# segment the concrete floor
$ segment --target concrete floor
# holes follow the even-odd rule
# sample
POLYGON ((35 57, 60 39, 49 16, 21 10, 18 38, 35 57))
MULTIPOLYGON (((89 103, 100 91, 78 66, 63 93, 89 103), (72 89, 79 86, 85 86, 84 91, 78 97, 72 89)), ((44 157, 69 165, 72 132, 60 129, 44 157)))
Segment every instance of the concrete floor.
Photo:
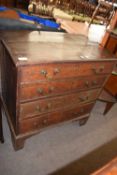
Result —
MULTIPOLYGON (((105 105, 106 104, 98 101, 97 102, 86 125, 79 127, 78 122, 72 122, 58 125, 54 127, 48 129, 26 140, 24 149, 19 151, 15 152, 12 146, 9 129, 6 120, 4 116, 4 124, 3 122, 4 127, 5 143, 0 145, 0 175, 49 175, 65 166, 66 166, 74 161, 79 159, 101 146, 107 143, 113 139, 117 137, 117 104, 114 105, 111 111, 107 115, 103 116, 102 114, 104 110, 105 105)), ((84 175, 82 172, 78 175, 84 175)), ((108 156, 108 151, 107 154, 108 156)))

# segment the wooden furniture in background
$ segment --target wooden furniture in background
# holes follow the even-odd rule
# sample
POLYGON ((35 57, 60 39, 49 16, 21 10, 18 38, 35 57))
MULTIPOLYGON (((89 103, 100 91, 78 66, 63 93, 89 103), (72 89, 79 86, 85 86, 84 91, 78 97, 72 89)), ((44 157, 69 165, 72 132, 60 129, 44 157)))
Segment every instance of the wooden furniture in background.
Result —
POLYGON ((0 6, 13 7, 15 7, 16 1, 17 0, 0 0, 0 6))
POLYGON ((90 113, 100 93, 105 82, 110 75, 117 60, 109 54, 101 47, 88 41, 87 37, 79 35, 73 35, 60 33, 44 32, 15 31, 1 32, 2 41, 1 44, 2 49, 1 58, 1 84, 2 94, 1 98, 8 120, 11 132, 14 148, 17 150, 23 148, 25 139, 39 132, 43 129, 62 122, 72 120, 78 120, 80 125, 85 124, 90 115, 90 113))
POLYGON ((108 113, 106 112, 110 112, 109 111, 117 101, 117 75, 111 74, 111 75, 105 85, 104 88, 99 97, 99 100, 106 102, 106 106, 104 111, 104 115, 108 113))
POLYGON ((23 8, 27 9, 29 2, 29 0, 21 0, 23 1, 19 0, 0 0, 0 6, 11 7, 23 8))
POLYGON ((113 3, 115 2, 110 3, 107 1, 100 0, 92 15, 91 20, 89 24, 89 26, 92 24, 94 19, 98 19, 99 20, 105 24, 106 24, 107 27, 109 25, 114 12, 113 3))
POLYGON ((107 48, 110 52, 116 56, 117 56, 117 33, 112 32, 115 31, 114 30, 110 32, 111 31, 107 31, 107 33, 109 33, 108 41, 106 43, 105 48, 107 48))
POLYGON ((28 6, 30 2, 30 0, 14 0, 14 7, 21 8, 19 9, 24 9, 28 10, 28 6))
MULTIPOLYGON (((54 12, 53 13, 53 9, 59 9, 68 15, 69 13, 69 15, 74 16, 74 20, 76 19, 77 20, 74 15, 74 14, 79 16, 81 21, 81 13, 83 17, 84 16, 88 16, 91 17, 96 7, 96 5, 86 0, 44 0, 46 1, 42 0, 37 0, 36 2, 32 0, 32 1, 29 2, 28 10, 29 12, 30 13, 47 16, 47 15, 49 16, 53 16, 54 12)), ((64 17, 63 17, 64 19, 66 18, 64 17)))
POLYGON ((112 160, 104 166, 95 172, 90 175, 117 175, 117 158, 116 158, 112 160))
POLYGON ((116 26, 117 28, 117 10, 116 10, 114 15, 113 16, 111 21, 110 24, 109 28, 106 32, 101 42, 101 46, 105 48, 106 48, 108 41, 109 38, 111 33, 116 26))
MULTIPOLYGON (((101 100, 105 102, 106 102, 106 106, 104 112, 104 114, 108 114, 107 113, 117 101, 117 65, 115 65, 113 72, 109 78, 106 84, 105 85, 103 90, 99 97, 99 100, 101 100)), ((101 44, 101 46, 107 49, 108 49, 108 51, 117 57, 117 32, 116 34, 115 30, 117 27, 117 11, 116 11, 114 16, 113 17, 111 22, 110 27, 106 32, 101 44)))

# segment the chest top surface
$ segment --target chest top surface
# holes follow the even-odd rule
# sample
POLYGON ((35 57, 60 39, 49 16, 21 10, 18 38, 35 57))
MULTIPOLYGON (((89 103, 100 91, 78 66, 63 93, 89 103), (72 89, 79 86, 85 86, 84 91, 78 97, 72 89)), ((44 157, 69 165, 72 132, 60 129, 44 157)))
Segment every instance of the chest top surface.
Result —
POLYGON ((14 63, 17 65, 22 65, 35 64, 46 63, 63 62, 90 61, 95 60, 93 61, 102 60, 115 59, 108 51, 97 44, 89 41, 87 37, 80 35, 66 34, 62 33, 50 32, 27 31, 10 31, 8 32, 1 32, 0 34, 3 42, 10 54, 14 63))

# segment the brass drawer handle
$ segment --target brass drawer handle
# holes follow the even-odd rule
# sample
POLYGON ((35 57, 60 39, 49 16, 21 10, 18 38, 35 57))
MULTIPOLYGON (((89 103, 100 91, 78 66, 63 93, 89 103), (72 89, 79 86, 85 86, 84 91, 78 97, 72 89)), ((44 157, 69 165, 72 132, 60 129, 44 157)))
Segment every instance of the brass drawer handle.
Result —
POLYGON ((52 104, 50 103, 47 104, 47 109, 50 109, 52 106, 52 104))
POLYGON ((93 82, 93 85, 97 85, 97 81, 95 79, 93 82))
POLYGON ((86 81, 85 84, 88 88, 89 86, 89 81, 86 81))
POLYGON ((41 110, 40 106, 36 106, 36 111, 41 112, 41 110))
POLYGON ((95 68, 93 67, 92 69, 95 74, 98 74, 98 72, 97 68, 95 68))
POLYGON ((100 66, 99 68, 93 67, 92 70, 93 70, 95 74, 99 74, 99 73, 103 72, 104 68, 104 66, 100 66))
POLYGON ((54 73, 55 75, 59 73, 60 71, 60 69, 59 68, 55 68, 54 71, 54 73))
POLYGON ((44 119, 42 123, 45 125, 48 124, 48 119, 44 119))
POLYGON ((85 97, 79 97, 80 101, 83 101, 81 102, 88 100, 89 97, 87 96, 85 97))
POLYGON ((84 112, 84 109, 82 107, 79 112, 75 112, 72 114, 77 115, 84 112))
POLYGON ((47 71, 42 69, 40 72, 40 73, 46 77, 47 73, 47 71))
POLYGON ((37 91, 40 95, 41 94, 43 93, 43 89, 42 88, 38 88, 37 91))
POLYGON ((49 92, 53 92, 55 88, 54 87, 50 87, 49 90, 49 92))
POLYGON ((104 70, 104 66, 100 66, 99 70, 102 72, 104 70))

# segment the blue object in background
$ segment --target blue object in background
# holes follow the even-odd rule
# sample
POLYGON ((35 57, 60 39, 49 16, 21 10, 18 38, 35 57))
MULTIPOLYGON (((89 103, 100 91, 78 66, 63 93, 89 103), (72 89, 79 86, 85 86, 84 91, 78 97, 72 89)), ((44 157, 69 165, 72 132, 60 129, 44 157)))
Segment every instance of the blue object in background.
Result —
POLYGON ((60 25, 53 21, 41 18, 40 17, 27 15, 19 11, 18 12, 18 13, 20 17, 21 18, 33 21, 48 27, 57 28, 61 27, 60 26, 60 25))
POLYGON ((43 31, 58 32, 64 32, 61 30, 57 30, 59 29, 44 26, 40 27, 36 26, 38 25, 31 24, 24 22, 21 21, 16 19, 1 18, 0 19, 0 30, 4 30, 5 31, 10 30, 14 31, 12 30, 24 30, 39 31, 43 31))
POLYGON ((4 11, 8 9, 7 8, 2 6, 0 6, 0 11, 4 11))
POLYGON ((19 20, 13 19, 4 18, 0 18, 0 30, 39 30, 36 25, 25 23, 19 20))
MULTIPOLYGON (((23 13, 19 11, 15 10, 18 14, 20 18, 22 18, 28 20, 33 21, 46 27, 49 27, 57 29, 61 26, 60 25, 53 21, 46 19, 35 16, 31 16, 23 13)), ((0 12, 2 12, 6 10, 8 10, 8 8, 4 7, 1 6, 0 8, 0 12)))

